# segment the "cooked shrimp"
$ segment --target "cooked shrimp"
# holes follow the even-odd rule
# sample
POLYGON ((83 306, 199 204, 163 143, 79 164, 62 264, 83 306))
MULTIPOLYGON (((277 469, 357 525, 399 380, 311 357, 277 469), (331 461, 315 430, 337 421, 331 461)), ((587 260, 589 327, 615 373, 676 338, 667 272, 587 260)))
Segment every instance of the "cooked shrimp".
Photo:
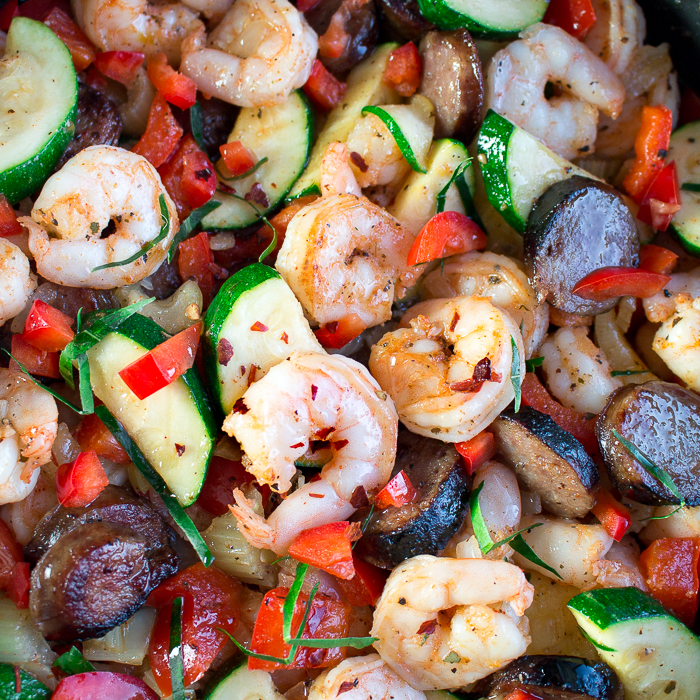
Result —
POLYGON ((0 238, 0 326, 17 315, 24 309, 36 287, 36 279, 30 270, 30 266, 27 257, 18 246, 4 238, 0 238))
POLYGON ((268 106, 284 102, 293 90, 302 86, 308 80, 318 47, 317 36, 294 6, 285 0, 237 0, 210 36, 207 43, 203 27, 189 37, 182 45, 183 57, 180 70, 195 81, 201 91, 230 103, 246 107, 268 106))
POLYGON ((303 456, 313 440, 329 440, 333 458, 322 468, 321 481, 310 483, 284 500, 267 522, 247 509, 245 502, 237 497, 237 507, 232 508, 241 523, 244 535, 256 546, 266 546, 282 552, 300 530, 347 517, 354 509, 349 504, 356 489, 361 486, 368 492, 377 491, 388 482, 395 459, 398 419, 392 403, 361 364, 339 355, 330 356, 318 353, 295 353, 290 359, 272 368, 265 376, 250 387, 224 422, 222 429, 239 441, 250 463, 247 468, 259 482, 267 484, 280 493, 286 493, 296 472, 295 461, 303 456))
POLYGON ((510 44, 493 57, 487 76, 486 104, 544 142, 550 148, 563 157, 570 159, 593 151, 599 110, 615 118, 620 113, 625 95, 622 83, 612 70, 589 49, 559 27, 538 23, 521 33, 521 39, 510 44), (547 82, 558 84, 565 94, 546 100, 543 94, 547 82))
POLYGON ((413 432, 448 442, 458 442, 470 439, 487 427, 515 397, 510 375, 513 360, 512 341, 517 345, 521 375, 524 375, 524 354, 520 332, 510 316, 493 305, 488 299, 474 296, 422 302, 411 308, 402 320, 403 328, 388 333, 372 348, 369 364, 372 373, 382 387, 393 399, 402 422, 413 432))
POLYGON ((553 396, 566 406, 581 412, 596 414, 602 411, 610 394, 622 384, 620 380, 611 376, 611 371, 605 354, 589 339, 586 328, 575 327, 573 328, 561 328, 547 338, 540 348, 540 353, 544 358, 542 368, 545 374, 548 387, 553 396))
POLYGON ((148 2, 148 0, 71 0, 76 20, 91 41, 102 51, 122 50, 143 52, 148 56, 163 51, 171 62, 177 64, 181 56, 180 48, 185 37, 203 26, 197 14, 181 3, 148 2))
POLYGON ((700 538, 700 506, 691 507, 687 506, 680 509, 676 506, 660 506, 654 511, 653 516, 662 516, 663 519, 649 520, 640 533, 640 538, 644 544, 648 544, 657 539, 666 538, 700 538))
POLYGON ((37 525, 44 516, 58 504, 54 469, 48 469, 54 465, 49 462, 44 469, 39 469, 38 479, 33 490, 24 499, 11 503, 5 504, 0 510, 3 519, 9 526, 19 544, 25 546, 32 539, 37 525))
POLYGON ((347 145, 339 142, 332 142, 328 147, 322 158, 320 170, 321 174, 321 191, 324 196, 343 193, 361 196, 361 189, 353 171, 348 161, 347 145))
POLYGON ((646 580, 641 571, 639 565, 640 551, 639 546, 632 535, 627 535, 619 542, 613 542, 605 557, 594 563, 592 569, 598 585, 605 588, 622 587, 636 587, 644 591, 648 590, 646 580))
POLYGON ((38 273, 50 281, 67 286, 107 289, 134 283, 153 273, 163 261, 179 223, 175 207, 156 170, 144 157, 117 147, 105 146, 92 146, 80 152, 46 182, 32 210, 31 218, 25 217, 20 220, 29 229, 29 247, 35 259, 38 273), (163 195, 169 214, 169 224, 166 236, 145 254, 132 263, 95 271, 100 266, 125 260, 136 254, 159 235, 163 224, 159 199, 163 195), (114 225, 115 232, 102 237, 111 221, 114 225))
POLYGON ((511 258, 489 252, 470 252, 447 259, 442 267, 430 273, 424 278, 422 285, 427 298, 444 298, 458 296, 480 296, 489 298, 494 305, 506 311, 520 328, 527 358, 531 356, 545 338, 549 324, 549 306, 545 303, 539 304, 535 293, 518 262, 511 258))
POLYGON ((51 460, 51 448, 58 430, 58 414, 55 400, 50 394, 34 384, 20 371, 0 368, 0 504, 17 502, 25 498, 34 488, 39 477, 41 466, 51 460))
POLYGON ((506 562, 477 559, 452 559, 421 555, 405 561, 392 572, 376 607, 371 634, 379 639, 374 645, 380 655, 395 672, 414 687, 423 690, 455 688, 483 678, 524 653, 530 641, 525 611, 533 602, 533 589, 519 568, 506 562))
POLYGON ((218 23, 230 8, 235 0, 182 0, 183 4, 194 10, 199 12, 214 23, 218 23))
POLYGON ((313 683, 309 691, 309 700, 335 700, 341 693, 346 700, 425 700, 425 693, 413 688, 394 672, 377 653, 371 655, 350 658, 343 661, 336 667, 321 674, 313 683))

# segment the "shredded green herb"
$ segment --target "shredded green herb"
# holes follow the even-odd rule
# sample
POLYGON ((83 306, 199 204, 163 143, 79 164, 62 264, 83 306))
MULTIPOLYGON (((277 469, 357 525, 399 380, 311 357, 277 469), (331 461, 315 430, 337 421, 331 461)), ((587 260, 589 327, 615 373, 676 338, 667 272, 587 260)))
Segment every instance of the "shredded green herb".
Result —
POLYGON ((523 379, 521 372, 519 350, 516 342, 511 334, 512 360, 510 378, 514 392, 514 410, 517 414, 521 405, 521 386, 523 379))
POLYGON ((184 673, 182 651, 182 615, 183 597, 177 597, 172 601, 169 642, 169 663, 171 675, 172 695, 173 700, 185 700, 184 677, 184 673))
POLYGON ((526 372, 534 372, 536 368, 542 365, 544 361, 544 357, 540 356, 526 360, 526 372))
POLYGON ((436 213, 442 213, 445 209, 446 199, 448 191, 450 188, 463 173, 466 168, 472 159, 468 159, 458 164, 446 184, 437 195, 436 200, 436 213))
POLYGON ((190 126, 192 135, 199 148, 205 153, 207 152, 203 132, 203 116, 201 104, 198 100, 189 108, 190 126))
POLYGON ((681 185, 681 190, 685 191, 696 192, 700 192, 700 183, 694 183, 686 182, 681 185))
POLYGON ((191 213, 181 225, 178 231, 175 235, 168 250, 167 262, 171 263, 180 243, 188 237, 207 215, 223 204, 219 201, 213 199, 191 212, 191 213))
POLYGON ((612 377, 630 376, 647 373, 651 370, 645 369, 643 370, 628 370, 612 371, 611 374, 612 377))
POLYGON ((75 646, 72 646, 70 650, 61 655, 53 662, 53 666, 71 675, 95 671, 95 667, 91 664, 75 646))

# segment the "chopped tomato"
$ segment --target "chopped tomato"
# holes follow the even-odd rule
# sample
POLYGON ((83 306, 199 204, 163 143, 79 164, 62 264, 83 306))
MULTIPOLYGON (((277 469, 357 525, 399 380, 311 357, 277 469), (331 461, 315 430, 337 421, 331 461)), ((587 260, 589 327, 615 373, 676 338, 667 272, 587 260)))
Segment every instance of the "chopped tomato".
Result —
POLYGON ((141 138, 133 148, 133 152, 143 156, 152 163, 154 167, 158 168, 167 160, 176 148, 183 134, 183 130, 175 118, 169 106, 160 94, 156 94, 151 107, 146 130, 141 138))
POLYGON ((653 597, 669 610, 685 624, 692 627, 697 613, 700 582, 700 538, 663 538, 653 542, 640 556, 640 567, 653 597))
POLYGON ((88 672, 68 676, 62 679, 51 697, 51 700, 85 700, 89 698, 100 698, 100 700, 158 700, 157 694, 141 680, 131 675, 109 672, 88 672))
POLYGON ((670 143, 670 139, 673 123, 673 114, 669 108, 662 106, 644 106, 642 112, 642 123, 635 141, 635 160, 623 182, 623 187, 636 203, 641 203, 643 197, 654 179, 664 166, 670 143))
POLYGON ((256 165, 256 160, 253 154, 239 140, 222 144, 219 149, 222 157, 227 168, 233 177, 239 176, 251 170, 256 165))
POLYGON ((359 335, 366 329, 366 325, 358 315, 353 313, 348 315, 337 321, 329 322, 322 327, 314 331, 317 338, 322 345, 327 348, 339 349, 343 347, 348 343, 359 335))
MULTIPOLYGON (((43 351, 26 342, 20 334, 14 334, 11 340, 11 353, 13 357, 26 368, 29 373, 37 375, 56 379, 60 378, 59 363, 59 353, 43 351)), ((10 360, 10 368, 18 368, 17 364, 14 360, 10 360)))
POLYGON ((575 284, 573 289, 573 293, 583 298, 595 301, 604 301, 623 296, 632 296, 640 298, 648 298, 659 292, 671 280, 669 276, 650 271, 636 268, 618 267, 605 267, 594 271, 575 284))
POLYGON ((202 291, 205 307, 211 300, 215 278, 210 266, 215 261, 209 244, 209 238, 207 232, 200 232, 197 236, 191 237, 180 243, 178 248, 179 252, 178 265, 181 278, 185 280, 193 277, 202 291))
POLYGON ((234 503, 233 495, 233 489, 250 482, 255 478, 243 468, 242 461, 226 459, 222 457, 214 456, 209 465, 205 481, 197 499, 197 504, 214 516, 220 516, 229 512, 228 506, 234 503))
POLYGON ((407 265, 411 266, 432 261, 438 259, 485 248, 487 241, 486 236, 477 224, 465 215, 452 211, 444 211, 433 216, 425 225, 416 238, 407 256, 407 265))
POLYGON ((355 570, 355 576, 350 580, 339 579, 339 585, 351 606, 363 606, 370 605, 375 606, 384 588, 389 572, 366 562, 353 553, 353 563, 355 570))
POLYGON ((345 521, 328 524, 304 530, 296 536, 289 548, 289 554, 295 559, 326 571, 341 579, 351 579, 355 574, 352 553, 352 543, 361 537, 361 529, 359 523, 351 523, 345 521))
POLYGON ((390 53, 389 59, 383 76, 384 82, 394 88, 401 96, 408 97, 413 95, 420 86, 422 70, 422 59, 415 44, 411 41, 390 53))
POLYGON ((7 591, 9 597, 18 609, 27 609, 29 605, 30 577, 30 563, 20 561, 15 564, 12 569, 7 591))
POLYGON ((81 452, 73 462, 62 464, 56 473, 56 486, 59 503, 67 508, 85 507, 95 500, 109 483, 107 476, 95 451, 81 452))
POLYGON ((70 51, 74 66, 76 71, 80 72, 84 70, 94 61, 97 54, 97 49, 68 14, 55 6, 43 21, 64 43, 70 51))
POLYGON ((0 590, 7 590, 11 580, 13 567, 24 559, 22 547, 18 543, 9 527, 4 520, 0 519, 0 590))
POLYGON ((671 162, 662 169, 651 183, 642 200, 636 216, 639 220, 652 226, 656 231, 666 231, 674 215, 680 208, 680 193, 675 162, 671 162))
POLYGON ((235 579, 213 567, 206 568, 198 562, 167 580, 151 592, 147 601, 148 605, 158 608, 158 614, 150 639, 148 655, 156 682, 165 697, 171 694, 171 683, 169 663, 169 645, 171 605, 175 598, 183 597, 182 628, 182 652, 185 686, 189 686, 203 676, 226 644, 228 638, 223 631, 234 634, 238 625, 241 602, 242 585, 235 579))
POLYGON ((168 63, 165 53, 160 52, 148 58, 147 65, 148 77, 156 89, 166 101, 182 109, 188 109, 196 103, 197 88, 196 83, 190 78, 173 69, 168 63))
POLYGON ((534 695, 527 691, 520 689, 515 689, 506 696, 504 700, 542 700, 539 696, 534 695))
POLYGON ((647 244, 640 249, 640 268, 646 270, 664 275, 668 275, 672 273, 676 265, 679 256, 671 251, 658 245, 651 244, 647 244))
POLYGON ((303 13, 308 11, 312 9, 319 4, 320 0, 298 0, 297 7, 298 11, 303 13))
POLYGON ((589 418, 584 414, 564 406, 552 398, 535 374, 530 372, 525 375, 521 387, 523 404, 529 406, 542 413, 549 415, 559 427, 571 434, 580 441, 589 454, 595 454, 598 450, 598 444, 595 432, 595 422, 594 417, 589 418))
POLYGON ((97 54, 94 60, 94 65, 103 75, 127 86, 134 82, 138 72, 145 59, 145 54, 140 52, 128 51, 109 51, 97 54))
POLYGON ((4 195, 0 193, 0 237, 7 237, 22 234, 23 230, 19 222, 12 206, 4 195))
POLYGON ((119 371, 119 376, 141 401, 143 400, 176 380, 193 366, 202 328, 202 321, 195 324, 171 337, 119 371))
POLYGON ((393 477, 377 495, 375 501, 376 508, 384 509, 390 506, 398 507, 412 502, 415 498, 417 493, 410 480, 402 469, 397 475, 393 477))
POLYGON ((315 59, 308 79, 303 88, 304 92, 316 108, 322 111, 329 111, 338 105, 341 101, 347 89, 346 83, 340 81, 331 74, 323 65, 319 59, 315 59))
POLYGON ((682 93, 679 112, 678 127, 682 126, 688 123, 700 120, 700 97, 692 90, 687 86, 682 93))
POLYGON ((40 300, 35 300, 25 321, 23 339, 38 349, 49 352, 57 352, 63 350, 73 338, 74 334, 70 327, 72 321, 70 317, 40 300))
MULTIPOLYGON (((311 610, 306 626, 300 636, 298 632, 308 598, 301 594, 297 600, 293 616, 291 630, 301 638, 316 638, 325 639, 342 638, 348 636, 350 606, 317 593, 311 604, 311 610)), ((283 604, 289 591, 285 588, 276 588, 268 592, 264 598, 256 618, 250 648, 254 652, 284 659, 292 648, 283 641, 283 604)), ((299 647, 291 664, 286 665, 248 657, 248 669, 271 671, 283 668, 321 668, 335 665, 345 658, 346 652, 344 648, 319 649, 306 647, 299 647)))
POLYGON ((468 474, 472 475, 484 464, 495 456, 497 450, 494 436, 491 432, 484 431, 470 440, 454 444, 455 448, 462 457, 468 474))
POLYGON ((98 455, 118 464, 127 464, 131 461, 127 453, 99 417, 93 413, 83 418, 72 434, 83 452, 93 451, 98 455))
POLYGON ((591 0, 551 0, 542 22, 560 27, 578 39, 582 39, 596 22, 596 15, 591 0))
POLYGON ((592 513, 600 522, 603 526, 605 530, 615 541, 619 542, 629 528, 632 521, 629 509, 621 503, 606 489, 601 487, 599 490, 596 504, 592 509, 592 513))

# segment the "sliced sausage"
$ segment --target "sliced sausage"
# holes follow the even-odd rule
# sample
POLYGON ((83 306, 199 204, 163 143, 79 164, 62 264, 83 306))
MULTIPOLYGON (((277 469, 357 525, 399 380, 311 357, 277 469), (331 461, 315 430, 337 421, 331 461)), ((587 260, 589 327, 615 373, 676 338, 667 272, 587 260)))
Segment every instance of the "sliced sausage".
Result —
POLYGON ((83 309, 83 314, 92 311, 119 308, 119 303, 111 290, 92 289, 88 288, 67 287, 46 281, 42 281, 36 293, 36 298, 41 300, 72 318, 76 318, 79 309, 83 309))
POLYGON ((423 73, 419 92, 431 100, 436 111, 435 138, 455 137, 469 144, 480 124, 484 93, 482 67, 475 43, 466 28, 453 31, 431 31, 421 41, 420 50, 423 60, 423 73))
POLYGON ((426 20, 421 13, 416 0, 378 0, 381 14, 382 23, 394 37, 418 43, 424 35, 435 28, 433 24, 426 20))

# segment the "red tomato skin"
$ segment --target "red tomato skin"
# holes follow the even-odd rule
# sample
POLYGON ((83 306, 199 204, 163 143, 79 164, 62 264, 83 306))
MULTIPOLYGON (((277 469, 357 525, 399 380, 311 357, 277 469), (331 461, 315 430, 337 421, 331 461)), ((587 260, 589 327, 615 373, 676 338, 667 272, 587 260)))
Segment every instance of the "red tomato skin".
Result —
POLYGON ((408 97, 414 94, 420 86, 422 71, 422 59, 415 44, 411 41, 391 52, 384 74, 384 82, 392 87, 402 96, 408 97))
POLYGON ((654 230, 666 231, 671 222, 676 211, 680 210, 680 193, 675 162, 671 162, 662 169, 650 184, 641 202, 637 215, 638 220, 653 226, 654 230), (662 208, 668 210, 663 213, 657 211, 662 208))
POLYGON ((338 583, 351 606, 363 606, 370 605, 375 606, 384 588, 389 572, 366 562, 358 557, 353 552, 353 562, 355 570, 355 575, 352 579, 346 580, 340 579, 338 583))
POLYGON ((133 152, 143 156, 156 168, 164 164, 176 148, 183 134, 183 129, 176 120, 168 104, 158 92, 150 109, 146 131, 141 138, 133 148, 133 152))
POLYGON ((648 244, 641 247, 640 252, 640 268, 646 270, 665 275, 671 274, 675 268, 679 256, 671 251, 658 245, 648 244))
POLYGON ((168 63, 167 57, 162 51, 148 58, 147 65, 148 76, 156 89, 164 98, 168 102, 182 109, 188 109, 194 105, 196 101, 197 87, 195 81, 173 69, 168 63))
POLYGON ((510 693, 506 696, 505 700, 541 700, 541 698, 521 689, 515 689, 510 693))
POLYGON ((127 86, 131 84, 135 79, 138 71, 145 59, 145 54, 133 51, 108 51, 97 54, 94 60, 94 65, 103 75, 127 86))
POLYGON ((249 171, 254 167, 256 162, 254 157, 250 151, 243 145, 241 141, 233 141, 221 145, 219 149, 225 165, 233 177, 237 177, 249 171))
POLYGON ((321 111, 329 111, 338 105, 341 101, 347 89, 346 83, 340 81, 331 74, 323 65, 319 59, 315 59, 312 68, 309 78, 302 89, 314 106, 321 111))
POLYGON ((5 521, 0 519, 0 590, 6 590, 11 580, 13 567, 19 562, 23 561, 23 549, 16 540, 14 535, 5 521))
POLYGON ((478 225, 466 216, 455 211, 444 211, 433 216, 425 225, 416 238, 407 256, 407 265, 412 266, 457 254, 485 248, 487 240, 485 235, 478 225))
POLYGON ((27 609, 29 605, 30 577, 30 563, 19 561, 13 567, 11 573, 10 581, 7 588, 8 595, 18 609, 27 609))
POLYGON ((254 477, 244 469, 241 461, 236 461, 214 456, 210 463, 204 483, 196 502, 210 514, 218 517, 229 512, 228 506, 234 503, 232 492, 234 488, 253 481, 254 477))
POLYGON ((355 574, 352 552, 352 541, 349 536, 351 529, 349 521, 340 521, 304 530, 298 534, 289 547, 289 554, 298 561, 309 564, 326 571, 342 579, 351 579, 355 574))
POLYGON ((90 699, 111 700, 158 700, 158 696, 143 681, 130 675, 107 672, 89 672, 66 677, 59 684, 50 700, 86 700, 90 699))
POLYGON ((25 322, 23 336, 24 340, 40 350, 48 352, 57 352, 63 350, 73 338, 74 334, 70 327, 72 319, 65 314, 40 300, 35 299, 25 322))
POLYGON ((598 301, 603 301, 622 296, 634 296, 640 298, 648 298, 659 292, 671 280, 669 276, 637 268, 617 267, 606 267, 596 270, 577 282, 573 289, 573 293, 583 298, 598 301))
POLYGON ((59 8, 55 6, 43 21, 66 45, 70 52, 76 72, 80 72, 84 70, 94 61, 97 54, 97 49, 68 14, 59 8))
POLYGON ((585 36, 595 23, 597 18, 591 0, 551 0, 542 22, 560 27, 576 38, 581 39, 585 36))
POLYGON ((124 449, 97 415, 93 413, 84 417, 73 432, 73 436, 79 444, 82 452, 95 451, 97 455, 103 457, 120 464, 127 464, 131 461, 124 449))
POLYGON ((59 503, 67 508, 87 506, 94 501, 109 483, 109 481, 96 453, 92 452, 81 452, 73 462, 60 465, 56 473, 56 486, 59 503))
POLYGON ((210 303, 215 281, 214 275, 209 266, 215 261, 209 243, 209 238, 207 232, 201 232, 196 236, 189 238, 181 242, 178 248, 179 252, 178 265, 181 277, 184 281, 193 277, 202 291, 205 306, 210 303))
POLYGON ((600 488, 597 501, 592 510, 593 515, 598 519, 608 533, 615 541, 619 542, 631 525, 632 520, 630 512, 628 508, 614 498, 610 492, 606 489, 600 488))
POLYGON ((12 206, 4 195, 0 193, 0 237, 8 237, 22 234, 23 230, 19 222, 12 206))
POLYGON ((492 433, 485 431, 468 441, 461 442, 455 444, 455 448, 462 457, 468 474, 472 475, 484 464, 495 456, 497 450, 494 437, 492 433))
MULTIPOLYGON (((29 343, 26 342, 20 334, 14 334, 11 340, 11 354, 16 360, 26 367, 30 374, 33 374, 56 379, 60 378, 59 363, 59 352, 48 352, 39 350, 29 343)), ((14 360, 10 360, 10 367, 17 369, 20 368, 14 360)))
POLYGON ((390 506, 399 507, 412 502, 415 498, 417 493, 410 480, 402 469, 397 475, 393 477, 377 495, 375 499, 376 508, 383 509, 390 506))

